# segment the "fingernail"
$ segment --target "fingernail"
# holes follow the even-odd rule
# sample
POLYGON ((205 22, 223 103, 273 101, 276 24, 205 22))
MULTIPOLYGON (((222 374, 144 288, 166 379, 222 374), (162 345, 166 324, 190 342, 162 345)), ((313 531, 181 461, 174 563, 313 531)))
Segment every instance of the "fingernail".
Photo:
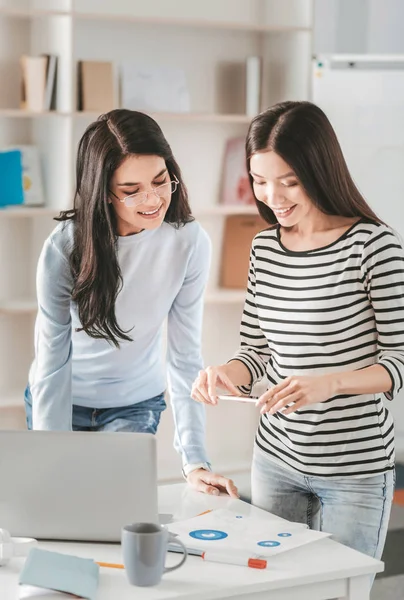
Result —
POLYGON ((215 489, 213 489, 211 493, 213 495, 218 496, 219 494, 219 490, 215 489))

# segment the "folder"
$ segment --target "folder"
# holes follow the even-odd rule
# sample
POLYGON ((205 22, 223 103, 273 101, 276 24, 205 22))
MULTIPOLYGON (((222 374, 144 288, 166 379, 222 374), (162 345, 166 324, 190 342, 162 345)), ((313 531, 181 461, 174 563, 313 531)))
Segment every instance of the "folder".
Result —
POLYGON ((55 592, 63 592, 88 600, 95 600, 98 585, 99 567, 92 559, 85 559, 70 555, 47 551, 36 548, 32 548, 27 558, 19 579, 20 587, 20 597, 31 597, 24 594, 30 590, 27 586, 35 588, 46 597, 42 590, 51 590, 55 592))

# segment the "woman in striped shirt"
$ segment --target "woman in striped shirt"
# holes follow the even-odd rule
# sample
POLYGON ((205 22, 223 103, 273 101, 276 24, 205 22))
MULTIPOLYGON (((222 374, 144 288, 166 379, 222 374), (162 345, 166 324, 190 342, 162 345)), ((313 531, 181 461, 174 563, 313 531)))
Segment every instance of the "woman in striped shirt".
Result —
POLYGON ((251 123, 246 144, 248 168, 259 211, 270 227, 255 237, 252 245, 247 293, 241 325, 241 348, 227 364, 202 370, 193 387, 192 397, 199 402, 217 404, 217 386, 233 394, 248 393, 256 382, 266 376, 270 387, 259 399, 261 416, 256 436, 252 472, 252 502, 288 520, 305 522, 312 527, 332 533, 335 540, 378 558, 382 556, 394 487, 394 441, 393 420, 382 399, 389 401, 404 387, 404 251, 394 232, 378 218, 358 191, 350 175, 334 131, 324 113, 309 102, 286 102, 277 105, 257 116, 251 123))

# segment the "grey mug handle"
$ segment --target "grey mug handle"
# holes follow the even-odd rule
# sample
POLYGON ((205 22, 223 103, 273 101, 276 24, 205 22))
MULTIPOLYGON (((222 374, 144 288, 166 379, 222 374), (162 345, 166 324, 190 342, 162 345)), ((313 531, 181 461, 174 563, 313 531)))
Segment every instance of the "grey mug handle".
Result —
POLYGON ((188 556, 188 552, 186 547, 180 540, 176 539, 170 539, 170 543, 174 544, 174 543, 181 547, 183 551, 183 555, 181 561, 177 564, 171 567, 165 567, 164 569, 164 573, 172 572, 182 566, 185 562, 188 556))

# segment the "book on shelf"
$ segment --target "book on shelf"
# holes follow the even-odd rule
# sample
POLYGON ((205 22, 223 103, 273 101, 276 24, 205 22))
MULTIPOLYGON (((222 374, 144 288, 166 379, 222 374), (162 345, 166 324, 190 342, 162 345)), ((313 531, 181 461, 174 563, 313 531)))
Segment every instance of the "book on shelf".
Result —
POLYGON ((256 116, 260 111, 261 106, 262 72, 262 58, 258 56, 251 56, 246 59, 246 114, 251 117, 256 116))
POLYGON ((22 77, 21 84, 21 109, 36 112, 41 112, 56 109, 57 67, 58 60, 56 55, 52 54, 44 54, 39 56, 22 55, 20 59, 22 77))
POLYGON ((23 200, 23 204, 27 206, 41 206, 45 204, 43 183, 40 159, 39 151, 38 147, 31 145, 21 145, 12 149, 21 151, 22 168, 23 200))
POLYGON ((0 154, 0 182, 1 186, 0 197, 0 206, 18 205, 33 206, 40 206, 44 204, 44 192, 42 175, 38 147, 31 145, 22 145, 5 148, 0 154))
POLYGON ((10 205, 18 205, 23 204, 24 200, 22 169, 22 155, 20 150, 16 149, 0 150, 0 207, 4 207, 10 205))
POLYGON ((77 88, 78 94, 77 102, 79 111, 88 111, 99 112, 100 114, 108 112, 115 107, 115 92, 113 63, 105 61, 95 61, 83 60, 78 62, 78 84, 77 88))
POLYGON ((247 285, 250 252, 253 239, 256 234, 268 227, 268 224, 262 219, 260 215, 234 215, 226 217, 225 221, 222 248, 220 278, 220 286, 224 288, 237 289, 246 289, 247 285))
POLYGON ((245 137, 229 138, 226 143, 223 161, 222 181, 221 190, 221 203, 227 205, 241 205, 250 206, 255 205, 255 198, 250 183, 247 171, 245 153, 245 137))
POLYGON ((21 109, 37 112, 43 112, 44 106, 46 79, 46 73, 47 61, 45 56, 32 56, 24 55, 20 58, 22 73, 22 94, 21 109))
POLYGON ((52 110, 56 110, 57 106, 57 77, 58 57, 53 54, 47 54, 43 56, 45 56, 47 61, 46 68, 46 82, 44 100, 44 110, 50 111, 52 110))
POLYGON ((123 108, 152 112, 185 113, 190 111, 190 97, 184 70, 175 67, 155 66, 144 66, 127 61, 121 64, 121 104, 123 108))

